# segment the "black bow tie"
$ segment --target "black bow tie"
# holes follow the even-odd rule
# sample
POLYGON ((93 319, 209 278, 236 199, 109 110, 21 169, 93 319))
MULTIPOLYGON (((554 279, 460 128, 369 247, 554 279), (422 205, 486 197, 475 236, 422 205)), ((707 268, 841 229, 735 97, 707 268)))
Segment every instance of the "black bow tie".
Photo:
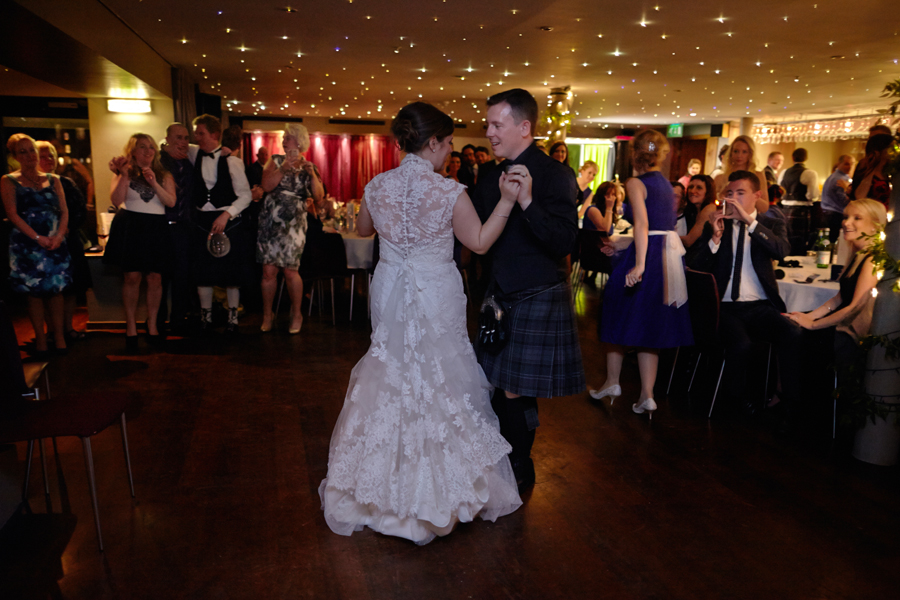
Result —
POLYGON ((201 159, 205 157, 215 158, 215 153, 219 150, 215 150, 212 152, 206 152, 202 150, 198 150, 198 158, 201 159))

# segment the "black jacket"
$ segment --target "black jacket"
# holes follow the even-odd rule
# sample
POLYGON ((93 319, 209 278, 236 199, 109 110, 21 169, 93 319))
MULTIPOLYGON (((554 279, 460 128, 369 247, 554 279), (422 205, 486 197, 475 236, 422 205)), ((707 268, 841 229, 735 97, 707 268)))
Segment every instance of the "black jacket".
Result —
MULTIPOLYGON (((790 251, 790 244, 787 238, 786 226, 783 221, 758 214, 757 219, 758 223, 751 235, 751 261, 758 278, 769 300, 779 312, 786 312, 785 305, 779 294, 772 261, 783 259, 790 251)), ((696 243, 699 247, 692 257, 689 266, 695 270, 712 273, 715 277, 721 300, 732 275, 733 251, 732 245, 734 220, 726 219, 724 230, 719 249, 714 255, 708 246, 712 235, 712 227, 707 222, 702 237, 696 243)))
POLYGON ((524 212, 517 204, 513 207, 504 231, 488 253, 492 266, 492 276, 502 291, 507 294, 543 285, 551 285, 566 279, 565 257, 572 252, 577 236, 576 181, 570 168, 552 159, 533 144, 513 160, 505 160, 485 175, 480 177, 473 196, 473 202, 483 223, 487 220, 500 199, 499 178, 509 163, 526 165, 532 178, 532 202, 524 212))

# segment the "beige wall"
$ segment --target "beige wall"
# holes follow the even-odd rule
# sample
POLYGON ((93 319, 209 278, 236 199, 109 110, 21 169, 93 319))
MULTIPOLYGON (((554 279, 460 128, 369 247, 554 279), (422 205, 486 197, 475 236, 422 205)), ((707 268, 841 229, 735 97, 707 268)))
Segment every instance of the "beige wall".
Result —
POLYGON ((112 174, 106 166, 110 159, 121 154, 124 147, 130 136, 138 132, 150 134, 158 143, 165 137, 165 129, 173 120, 174 111, 172 101, 167 99, 155 99, 151 100, 153 112, 146 114, 133 114, 111 113, 107 110, 106 98, 88 98, 89 124, 95 186, 96 210, 98 214, 106 211, 111 204, 110 197, 110 189, 112 174))

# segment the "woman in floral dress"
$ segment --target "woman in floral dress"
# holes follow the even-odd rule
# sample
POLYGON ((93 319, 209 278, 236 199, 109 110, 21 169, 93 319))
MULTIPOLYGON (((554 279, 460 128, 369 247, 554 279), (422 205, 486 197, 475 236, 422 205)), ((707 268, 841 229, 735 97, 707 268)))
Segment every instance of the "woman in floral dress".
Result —
POLYGON ((3 177, 0 186, 5 213, 13 226, 9 240, 10 284, 13 291, 28 295, 28 313, 34 329, 37 355, 42 356, 48 352, 45 319, 44 300, 48 303, 56 350, 62 354, 66 349, 63 324, 64 302, 61 292, 72 283, 69 252, 65 240, 68 223, 68 214, 64 193, 59 177, 39 171, 39 154, 34 140, 24 133, 11 136, 7 144, 8 153, 19 162, 21 168, 3 177))
POLYGON ((271 330, 274 317, 272 308, 276 289, 278 271, 283 272, 291 300, 291 322, 289 330, 291 334, 299 333, 303 319, 301 309, 303 294, 303 283, 298 271, 306 240, 308 199, 321 201, 324 196, 322 184, 313 165, 300 155, 309 148, 309 137, 306 128, 299 124, 291 123, 285 125, 283 141, 284 155, 273 155, 263 171, 262 187, 267 193, 260 213, 257 243, 257 262, 263 264, 263 273, 261 285, 263 300, 263 323, 260 330, 266 332, 271 330))

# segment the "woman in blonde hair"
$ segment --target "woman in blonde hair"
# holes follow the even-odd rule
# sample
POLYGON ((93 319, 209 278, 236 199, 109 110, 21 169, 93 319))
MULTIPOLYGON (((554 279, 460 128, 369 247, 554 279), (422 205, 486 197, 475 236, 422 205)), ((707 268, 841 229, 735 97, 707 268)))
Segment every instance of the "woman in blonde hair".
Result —
POLYGON ((314 202, 320 202, 324 197, 323 187, 313 163, 306 161, 301 155, 310 145, 308 132, 304 126, 294 123, 285 124, 283 140, 284 155, 272 155, 264 170, 262 180, 262 189, 267 192, 260 214, 257 244, 257 261, 263 265, 262 287, 263 305, 263 321, 261 332, 271 331, 274 317, 272 308, 276 289, 278 272, 283 271, 291 301, 291 323, 288 331, 292 334, 299 333, 303 319, 301 309, 303 294, 303 283, 298 271, 306 241, 307 221, 307 199, 312 198, 314 202))
MULTIPOLYGON (((626 192, 632 206, 634 225, 634 242, 613 270, 605 289, 601 313, 601 342, 608 344, 606 381, 600 390, 591 390, 590 395, 597 400, 608 396, 614 401, 622 392, 619 382, 625 350, 629 347, 637 348, 642 393, 632 407, 635 413, 653 412, 657 407, 652 395, 657 372, 659 349, 690 345, 693 341, 688 310, 683 261, 684 249, 675 230, 676 217, 671 185, 659 170, 668 152, 669 146, 665 137, 656 130, 645 130, 632 141, 632 163, 638 175, 626 182, 626 192)), ((607 246, 603 252, 612 254, 607 246)))
POLYGON ((843 272, 839 280, 839 292, 821 306, 807 313, 793 312, 787 316, 806 330, 826 330, 824 339, 818 335, 808 336, 810 349, 833 348, 834 355, 825 364, 836 363, 839 367, 851 364, 859 351, 857 342, 859 338, 867 335, 872 315, 872 290, 878 282, 873 270, 873 259, 870 248, 873 236, 883 229, 887 222, 886 211, 883 204, 870 198, 850 202, 844 210, 842 229, 844 241, 848 243, 854 252, 853 259, 843 272))
POLYGON ((6 215, 13 227, 9 235, 10 286, 14 292, 27 294, 27 308, 34 330, 37 356, 42 357, 48 353, 47 336, 44 329, 45 321, 44 300, 48 303, 57 352, 66 351, 63 323, 63 299, 61 292, 71 284, 70 257, 65 242, 68 214, 64 191, 57 176, 40 171, 38 150, 33 139, 26 134, 15 134, 8 139, 7 148, 10 156, 20 164, 20 169, 3 176, 0 182, 0 190, 6 215))
POLYGON ((756 207, 759 214, 765 213, 769 207, 769 201, 767 187, 767 182, 764 172, 758 169, 755 159, 756 150, 754 141, 748 135, 739 135, 731 144, 723 159, 723 173, 716 175, 714 180, 717 194, 721 194, 728 183, 728 178, 732 172, 740 170, 751 171, 756 175, 760 182, 760 197, 756 207))
POLYGON ((120 266, 124 272, 122 295, 126 316, 126 349, 133 350, 137 348, 137 334, 136 315, 142 277, 147 281, 147 333, 152 341, 158 341, 157 317, 162 295, 162 273, 168 270, 171 259, 171 246, 165 208, 174 206, 176 202, 175 179, 161 166, 157 144, 150 135, 138 133, 131 136, 124 150, 124 155, 112 159, 109 165, 114 174, 111 186, 111 198, 113 205, 120 209, 112 223, 103 262, 120 266))

